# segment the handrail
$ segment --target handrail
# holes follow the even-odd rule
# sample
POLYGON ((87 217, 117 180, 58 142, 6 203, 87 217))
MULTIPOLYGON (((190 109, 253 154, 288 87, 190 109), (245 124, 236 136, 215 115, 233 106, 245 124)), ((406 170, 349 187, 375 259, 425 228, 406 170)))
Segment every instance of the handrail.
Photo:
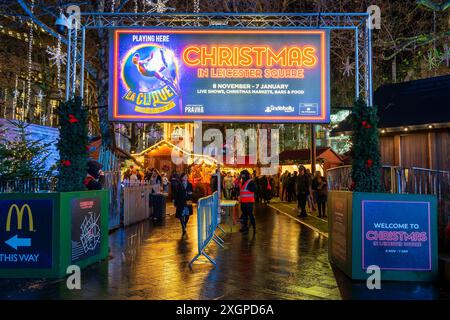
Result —
POLYGON ((425 168, 416 167, 412 167, 409 169, 414 170, 426 171, 428 172, 439 173, 450 174, 450 171, 437 170, 433 169, 425 168))
MULTIPOLYGON (((341 166, 335 167, 327 169, 327 173, 328 172, 336 170, 339 170, 343 168, 350 168, 353 166, 351 165, 343 165, 341 166)), ((382 168, 402 168, 399 166, 387 165, 383 165, 382 168)), ((421 168, 414 168, 414 167, 411 169, 423 169, 421 168)), ((446 172, 448 171, 444 171, 442 172, 446 172)), ((437 169, 436 171, 438 171, 437 169)))

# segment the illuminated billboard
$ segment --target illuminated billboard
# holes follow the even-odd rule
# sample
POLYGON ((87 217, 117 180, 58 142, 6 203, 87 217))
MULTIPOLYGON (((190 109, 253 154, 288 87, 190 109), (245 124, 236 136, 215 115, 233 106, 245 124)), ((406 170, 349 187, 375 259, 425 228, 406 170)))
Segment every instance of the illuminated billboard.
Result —
POLYGON ((287 122, 320 123, 329 123, 329 34, 327 30, 277 30, 159 29, 140 28, 136 29, 115 29, 110 34, 110 88, 109 117, 111 121, 159 122, 168 121, 253 122, 283 123, 287 122))
POLYGON ((377 265, 382 270, 427 271, 432 271, 432 256, 430 202, 363 200, 362 205, 362 268, 366 269, 371 265, 377 265))

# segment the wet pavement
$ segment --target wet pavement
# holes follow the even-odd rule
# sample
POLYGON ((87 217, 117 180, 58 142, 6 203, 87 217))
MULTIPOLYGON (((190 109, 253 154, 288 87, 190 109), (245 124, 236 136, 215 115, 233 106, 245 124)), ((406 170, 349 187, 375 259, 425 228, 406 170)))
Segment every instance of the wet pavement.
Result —
POLYGON ((149 299, 153 300, 242 299, 258 300, 263 299, 313 300, 318 299, 441 299, 449 297, 448 293, 432 284, 416 283, 382 283, 382 290, 368 290, 363 282, 352 282, 341 272, 329 265, 327 253, 327 237, 302 224, 280 211, 263 204, 256 209, 257 229, 256 234, 229 233, 224 236, 225 248, 219 248, 212 242, 207 251, 217 262, 216 269, 202 257, 190 271, 188 264, 197 252, 196 215, 189 221, 187 238, 182 237, 179 221, 172 216, 168 216, 163 226, 153 226, 149 221, 124 229, 119 230, 110 235, 110 258, 82 271, 81 290, 67 290, 66 280, 16 280, 0 279, 0 299, 149 299))
POLYGON ((310 228, 311 229, 316 231, 328 239, 328 222, 327 218, 319 218, 317 210, 312 211, 307 206, 307 218, 302 218, 298 217, 299 210, 296 202, 281 202, 277 198, 269 203, 269 207, 275 210, 292 218, 301 224, 310 228))

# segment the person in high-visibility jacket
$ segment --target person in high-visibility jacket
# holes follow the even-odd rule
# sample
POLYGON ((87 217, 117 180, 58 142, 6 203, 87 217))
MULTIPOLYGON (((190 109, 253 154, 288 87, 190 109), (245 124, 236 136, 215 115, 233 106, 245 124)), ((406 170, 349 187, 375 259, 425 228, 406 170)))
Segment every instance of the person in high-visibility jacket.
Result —
POLYGON ((255 182, 251 179, 250 174, 247 170, 243 170, 240 175, 241 181, 239 187, 239 201, 241 205, 241 209, 242 213, 241 220, 243 225, 240 231, 243 232, 248 232, 248 221, 250 218, 250 222, 253 228, 253 232, 257 231, 256 230, 256 226, 255 217, 253 213, 253 209, 255 201, 255 194, 257 190, 257 186, 255 182))

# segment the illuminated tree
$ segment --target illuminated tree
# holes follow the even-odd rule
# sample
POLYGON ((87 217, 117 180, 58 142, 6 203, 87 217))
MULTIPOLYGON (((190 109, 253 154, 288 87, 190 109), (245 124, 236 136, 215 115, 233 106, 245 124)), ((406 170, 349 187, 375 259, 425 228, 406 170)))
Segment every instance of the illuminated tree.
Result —
POLYGON ((48 148, 52 143, 44 143, 42 139, 34 141, 31 137, 31 133, 27 131, 28 124, 21 121, 7 121, 13 128, 0 128, 0 181, 5 181, 19 179, 28 179, 42 177, 49 173, 46 167, 46 162, 49 157, 48 148))

